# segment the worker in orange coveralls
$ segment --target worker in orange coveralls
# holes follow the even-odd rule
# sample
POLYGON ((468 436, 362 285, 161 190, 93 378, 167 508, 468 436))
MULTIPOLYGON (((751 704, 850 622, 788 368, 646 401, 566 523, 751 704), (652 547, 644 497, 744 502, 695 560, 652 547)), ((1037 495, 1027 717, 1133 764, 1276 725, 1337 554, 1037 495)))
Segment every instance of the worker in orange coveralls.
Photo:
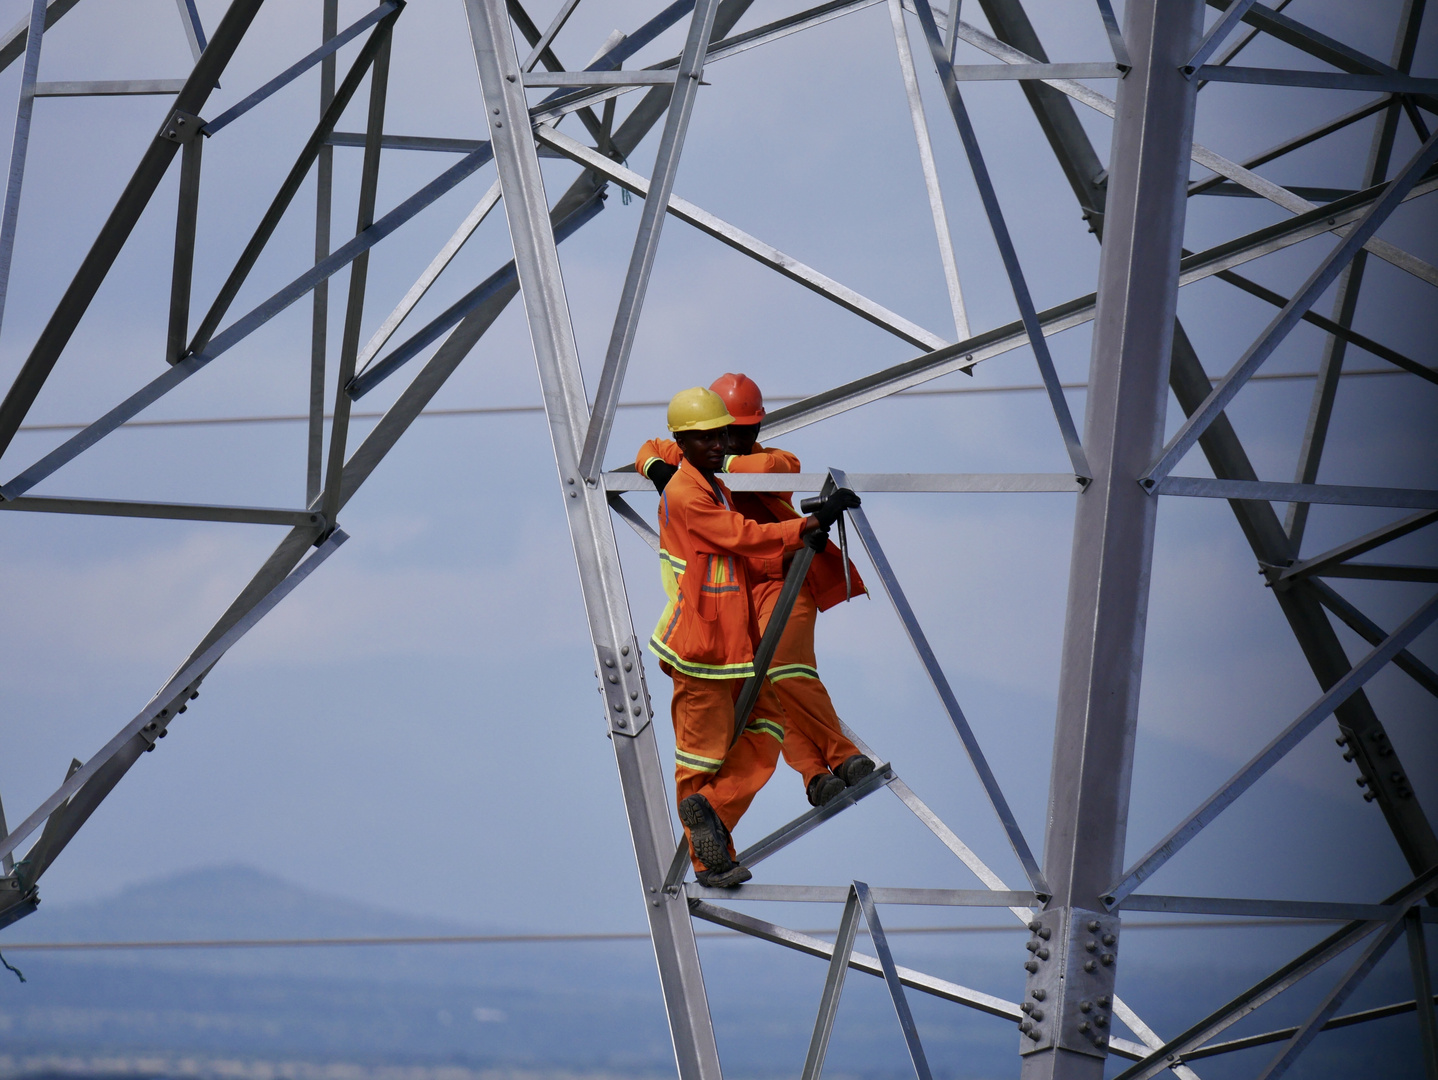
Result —
POLYGON ((688 837, 697 880, 706 886, 731 887, 751 878, 750 871, 737 861, 730 833, 775 768, 784 736, 784 711, 767 680, 744 731, 734 740, 735 702, 747 677, 751 676, 760 630, 749 573, 750 565, 781 567, 785 556, 806 543, 827 544, 827 528, 845 509, 858 505, 858 497, 846 488, 830 494, 817 514, 762 524, 734 511, 732 495, 715 474, 723 467, 728 443, 724 429, 734 422, 719 395, 697 386, 675 395, 668 408, 668 423, 682 457, 662 494, 659 510, 661 575, 668 601, 649 643, 673 683, 672 713, 676 745, 676 787, 680 818, 688 837))
MULTIPOLYGON (((829 694, 817 672, 814 642, 816 615, 849 598, 848 588, 856 595, 867 591, 852 562, 848 587, 845 581, 843 556, 836 545, 829 543, 817 553, 777 647, 768 678, 786 714, 783 759, 801 775, 810 805, 821 806, 870 775, 875 764, 845 736, 829 694)), ((726 428, 730 445, 721 470, 727 473, 799 473, 800 461, 792 452, 760 446, 755 440, 766 412, 759 387, 744 374, 721 375, 710 387, 722 398, 735 421, 726 428)), ((731 496, 735 510, 762 524, 798 519, 789 492, 737 492, 731 496)), ((680 461, 679 447, 670 440, 654 439, 640 449, 635 466, 663 492, 680 461)), ((761 633, 766 629, 783 584, 785 566, 752 561, 749 567, 761 633)))

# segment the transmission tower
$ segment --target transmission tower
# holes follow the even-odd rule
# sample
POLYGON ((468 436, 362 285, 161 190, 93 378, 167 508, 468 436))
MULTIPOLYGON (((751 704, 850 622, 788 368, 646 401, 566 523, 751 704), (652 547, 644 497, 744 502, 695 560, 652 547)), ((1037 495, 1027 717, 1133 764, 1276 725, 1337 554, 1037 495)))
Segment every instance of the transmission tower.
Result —
POLYGON ((341 29, 337 0, 317 4, 320 46, 219 113, 208 104, 263 0, 236 0, 206 29, 192 0, 177 3, 195 64, 181 81, 39 82, 43 36, 56 21, 87 17, 80 0, 34 0, 30 16, 0 42, 0 66, 23 65, 0 235, 0 318, 8 289, 36 97, 165 94, 172 106, 0 403, 0 454, 11 447, 46 382, 63 380, 65 348, 169 172, 179 171, 166 354, 157 376, 34 462, 7 463, 0 505, 8 511, 267 524, 287 532, 231 606, 142 709, 9 832, 0 816, 0 927, 36 909, 39 878, 129 769, 161 740, 227 650, 344 544, 344 507, 515 297, 527 318, 599 680, 679 1071, 683 1080, 717 1080, 722 1074, 693 927, 696 918, 828 961, 803 1080, 819 1077, 848 970, 884 979, 918 1077, 931 1074, 907 995, 926 993, 1013 1025, 1023 1077, 1102 1077, 1109 1057, 1124 1060, 1120 1080, 1172 1073, 1191 1080, 1201 1058, 1271 1043, 1261 1077, 1279 1077, 1328 1027, 1390 1014, 1341 1016, 1346 999, 1401 938, 1411 961, 1420 1049, 1430 1077, 1438 1077, 1432 986, 1423 938, 1438 885, 1438 839, 1415 794, 1403 745, 1389 736, 1362 688, 1390 663, 1435 695, 1438 676, 1408 648, 1438 617, 1434 594, 1394 628, 1380 627, 1329 582, 1342 578, 1435 583, 1438 569, 1359 559, 1438 520, 1438 491, 1317 482, 1346 357, 1357 351, 1418 381, 1438 382, 1434 369, 1353 328, 1366 270, 1377 259, 1435 287, 1438 269, 1377 233, 1401 205, 1438 189, 1438 80, 1412 76, 1425 3, 1404 0, 1392 14, 1392 55, 1376 58, 1255 0, 1129 0, 1120 20, 1107 0, 1086 8, 1109 50, 1085 62, 1052 64, 1019 0, 975 0, 992 33, 965 21, 959 0, 836 0, 769 21, 746 0, 677 0, 572 71, 557 59, 576 0, 564 0, 543 30, 518 0, 464 0, 488 141, 401 136, 385 130, 391 44, 405 33, 403 0, 388 0, 341 29), (653 527, 625 498, 652 486, 633 471, 606 468, 611 433, 664 225, 670 215, 910 345, 917 356, 770 412, 761 431, 767 441, 1019 349, 1033 353, 1069 463, 1062 473, 902 474, 827 472, 731 479, 735 490, 817 490, 829 480, 866 492, 1050 492, 1074 501, 1074 532, 1045 838, 1025 837, 868 517, 856 510, 854 529, 972 764, 1024 877, 1006 883, 908 786, 886 756, 871 778, 739 853, 751 868, 886 787, 986 888, 912 889, 854 881, 709 889, 689 880, 625 585, 615 519, 659 547, 653 527), (687 131, 710 66, 879 5, 887 8, 956 329, 953 340, 915 323, 674 193, 687 131), (1156 519, 1163 500, 1226 499, 1321 691, 1298 716, 1271 718, 1272 740, 1140 859, 1123 865, 1156 519), (79 456, 105 454, 107 437, 298 302, 313 309, 305 507, 274 509, 32 494, 79 456), (1154 895, 1143 884, 1330 716, 1371 808, 1382 814, 1414 876, 1397 892, 1347 903, 1154 895), (1343 922, 1336 930, 1227 1004, 1178 1033, 1160 1034, 1116 990, 1124 915, 1148 911, 1343 922), (1017 80, 1102 252, 1094 292, 1037 310, 965 97, 969 82, 1017 80), (191 305, 204 145, 311 68, 320 69, 319 119, 220 290, 197 319, 191 305), (1028 928, 1024 999, 1010 1002, 894 963, 879 909, 898 904, 1010 909, 1028 928), (616 187, 643 203, 594 400, 585 387, 556 244, 594 219, 616 187), (1260 479, 1225 411, 1301 321, 1325 336, 1294 479, 1260 479), (1004 325, 971 328, 921 92, 953 123, 1020 318, 1004 325), (1357 93, 1274 147, 1239 163, 1193 141, 1206 84, 1246 84, 1256 104, 1276 86, 1357 93), (407 294, 365 340, 370 251, 447 192, 493 164, 494 182, 407 294), (1179 288, 1212 278, 1271 307, 1273 318, 1221 377, 1210 378, 1177 316, 1179 288), (395 347, 390 340, 481 222, 502 203, 515 257, 395 347), (314 265, 237 317, 231 308, 311 174, 318 190, 314 265), (1357 124, 1373 133, 1360 187, 1281 186, 1256 170, 1357 124), (1210 193, 1263 200, 1284 212, 1275 222, 1193 251, 1184 246, 1187 200, 1210 193), (376 213, 381 160, 414 149, 453 153, 457 161, 386 213, 376 213), (1303 545, 1311 506, 1387 507, 1407 513, 1325 551, 1303 545), (1226 1029, 1308 978, 1328 986, 1300 1026, 1223 1042, 1226 1029), (1084 423, 1072 415, 1046 337, 1094 323, 1084 423), (833 943, 742 912, 751 900, 834 904, 842 913, 833 943), (335 145, 363 147, 355 234, 331 243, 335 145), (371 432, 351 446, 353 402, 402 371, 411 379, 371 432), (1288 251, 1308 266, 1307 279, 1287 296, 1246 276, 1245 264, 1288 251), (349 269, 338 358, 328 357, 329 278, 349 269), (1239 54, 1258 38, 1284 43, 1295 67, 1245 67, 1239 54), (540 156, 571 162, 576 178, 557 199, 547 195, 540 156), (1079 119, 1080 107, 1113 119, 1106 160, 1079 119), (647 177, 628 160, 652 129, 660 136, 647 177), (651 45, 672 28, 684 38, 678 56, 653 56, 651 45), (368 102, 363 133, 336 129, 347 108, 368 102), (1341 624, 1372 647, 1355 660, 1343 646, 1341 624), (859 926, 867 925, 876 956, 854 951, 859 926), (1187 419, 1165 434, 1170 393, 1187 419), (358 50, 341 71, 337 54, 353 41, 358 50), (585 137, 559 130, 573 113, 585 137))

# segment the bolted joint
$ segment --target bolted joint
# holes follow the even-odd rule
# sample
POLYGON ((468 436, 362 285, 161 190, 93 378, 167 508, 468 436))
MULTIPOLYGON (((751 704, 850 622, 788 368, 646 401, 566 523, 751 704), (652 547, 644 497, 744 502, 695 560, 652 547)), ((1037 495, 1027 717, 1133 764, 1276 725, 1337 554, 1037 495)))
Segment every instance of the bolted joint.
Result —
POLYGON ((1029 1026, 1020 1039, 1020 1053, 1024 1055, 1058 1048, 1101 1059, 1107 1056, 1107 1036, 1115 977, 1120 924, 1118 915, 1072 908, 1056 908, 1044 912, 1028 924, 1031 936, 1025 947, 1032 956, 1024 965, 1027 972, 1025 1001, 1021 1008, 1029 1026), (1046 1002, 1042 1010, 1031 1002, 1046 1002))
POLYGON ((199 116, 176 109, 172 111, 161 126, 158 137, 174 143, 183 145, 203 133, 204 121, 199 116))

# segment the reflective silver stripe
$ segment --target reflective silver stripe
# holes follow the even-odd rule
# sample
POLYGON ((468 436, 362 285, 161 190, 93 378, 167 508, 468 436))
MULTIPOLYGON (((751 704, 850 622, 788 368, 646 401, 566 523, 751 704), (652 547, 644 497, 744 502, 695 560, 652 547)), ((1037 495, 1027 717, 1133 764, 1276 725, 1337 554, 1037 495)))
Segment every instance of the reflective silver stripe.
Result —
POLYGON ((708 773, 716 773, 723 764, 722 760, 707 759, 701 756, 686 753, 676 748, 675 755, 676 763, 681 766, 690 770, 708 773))
POLYGON ((769 670, 768 677, 771 682, 775 682, 790 678, 798 677, 818 679, 817 669, 809 665, 797 664, 773 666, 769 670))

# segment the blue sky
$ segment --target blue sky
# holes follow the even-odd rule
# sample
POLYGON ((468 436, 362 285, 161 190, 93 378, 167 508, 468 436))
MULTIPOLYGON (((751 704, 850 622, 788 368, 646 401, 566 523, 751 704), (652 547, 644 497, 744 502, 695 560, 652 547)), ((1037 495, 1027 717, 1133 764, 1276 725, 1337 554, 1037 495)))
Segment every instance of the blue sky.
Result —
MULTIPOLYGON (((613 763, 593 691, 592 666, 546 431, 540 414, 420 420, 341 517, 353 540, 225 658, 172 736, 137 765, 43 880, 42 896, 79 903, 158 875, 220 863, 256 864, 311 888, 438 917, 533 929, 629 929, 643 926, 613 763)), ((953 330, 885 10, 879 6, 714 66, 695 111, 676 192, 946 337, 953 330)), ((127 720, 182 659, 280 538, 275 528, 7 514, 0 535, 8 589, 0 645, 5 740, 0 792, 13 824, 127 720)), ((870 496, 865 506, 1034 847, 1041 848, 1073 495, 870 496)), ((1317 695, 1317 687, 1223 502, 1167 499, 1160 512, 1128 847, 1139 854, 1317 695)), ((910 347, 673 220, 668 223, 623 397, 650 402, 729 370, 747 371, 773 396, 809 393, 914 355, 910 347)), ((1330 720, 1153 883, 1161 891, 1366 900, 1409 877, 1385 826, 1332 746, 1330 720)), ((11 379, 165 109, 164 98, 39 101, 0 355, 0 378, 11 379)), ((880 595, 829 613, 819 624, 820 665, 842 713, 1001 875, 1020 874, 889 606, 880 595)), ((1044 395, 1028 392, 900 399, 875 404, 783 439, 812 468, 913 472, 1064 471, 1065 454, 1044 395)), ((35 492, 299 507, 304 496, 303 425, 122 430, 35 492)), ((171 171, 36 405, 32 423, 86 421, 162 369, 176 172, 171 171)), ((985 84, 966 95, 1039 307, 1091 291, 1099 253, 1016 85, 985 84)), ((308 75, 206 144, 195 297, 207 303, 308 132, 316 82, 308 75)), ((1345 379, 1322 480, 1431 488, 1438 480, 1434 387, 1404 375, 1345 379)), ((768 865, 760 879, 970 886, 974 880, 894 801, 879 795, 768 865)), ((460 4, 413 0, 397 25, 387 131, 481 139, 486 132, 460 4)), ((190 61, 171 2, 86 0, 47 37, 40 78, 181 77, 190 61)), ((151 410, 152 417, 240 416, 304 411, 310 308, 299 303, 151 410)), ((919 67, 973 327, 981 331, 1017 314, 931 70, 919 67)), ((582 356, 594 386, 639 212, 617 199, 560 250, 582 356)), ((1235 160, 1356 104, 1348 92, 1213 87, 1202 95, 1197 138, 1235 160)), ((374 250, 365 319, 367 337, 494 178, 487 167, 374 250)), ((437 408, 536 404, 539 398, 522 310, 513 304, 433 403, 437 408)), ((1312 383, 1255 383, 1229 410, 1262 477, 1290 480, 1312 383)), ((318 3, 267 5, 206 112, 216 114, 318 41, 318 3)), ((1438 318, 1425 284, 1372 260, 1358 328, 1429 364, 1438 318)), ((1387 670, 1369 688, 1427 808, 1438 806, 1438 710, 1404 674, 1387 670)), ((1210 373, 1225 372, 1273 311, 1214 280, 1184 291, 1179 310, 1210 373)), ((307 185, 231 312, 240 315, 308 264, 314 199, 307 185)), ((1278 182, 1356 186, 1370 130, 1365 125, 1263 171, 1278 182)), ((414 315, 416 327, 509 257, 504 217, 493 213, 414 315)), ((1032 16, 1054 60, 1101 59, 1107 44, 1091 6, 1033 3, 1032 16)), ((1196 249, 1287 215, 1262 200, 1192 199, 1186 245, 1196 249)), ((1395 3, 1366 18, 1338 4, 1300 0, 1293 14, 1375 55, 1387 57, 1395 3)), ((582 4, 559 40, 560 56, 578 68, 613 29, 639 25, 645 4, 582 4)), ((652 553, 619 525, 635 626, 644 636, 662 604, 652 553)), ((450 156, 393 152, 385 156, 378 202, 386 210, 449 164, 450 156)), ((1428 595, 1429 587, 1346 581, 1341 590, 1390 628, 1428 595)), ((751 839, 804 808, 798 777, 781 769, 740 830, 751 839)), ((1399 211, 1380 234, 1430 261, 1438 257, 1431 199, 1399 211)), ((1332 242, 1317 239, 1246 268, 1275 289, 1293 289, 1332 242)), ((1306 551, 1318 551, 1401 512, 1315 511, 1306 551)), ((934 388, 1035 383, 1032 353, 1022 348, 934 388)), ((1266 370, 1313 370, 1323 338, 1306 325, 1291 335, 1266 370)), ((351 229, 359 151, 337 149, 336 238, 351 229)), ((660 428, 661 410, 620 412, 610 465, 660 428)), ((1062 377, 1082 382, 1090 350, 1087 327, 1051 339, 1062 377)), ((63 437, 22 434, 3 458, 7 479, 63 437)), ((1432 559, 1433 539, 1421 533, 1391 546, 1392 561, 1432 559)), ((1249 64, 1298 64, 1282 45, 1255 43, 1249 64)), ((382 409, 418 368, 413 365, 362 402, 382 409)), ((1108 154, 1109 121, 1080 110, 1102 158, 1108 154)), ((648 668, 664 745, 668 683, 648 668)), ((677 52, 682 27, 641 54, 645 63, 677 52)), ((798 9, 756 4, 741 29, 798 9)), ((551 199, 576 170, 545 161, 551 199)), ((1434 30, 1427 30, 1417 74, 1432 75, 1434 30)), ((15 67, 0 76, 0 102, 14 99, 15 67)), ((648 174, 654 137, 629 162, 648 174)), ((341 126, 363 125, 363 90, 341 126)), ((1434 663, 1432 630, 1413 649, 1434 663)), ((207 28, 222 6, 200 0, 207 28)), ((342 26, 366 8, 345 0, 342 26)), ((1179 471, 1206 475, 1196 455, 1179 471)))

